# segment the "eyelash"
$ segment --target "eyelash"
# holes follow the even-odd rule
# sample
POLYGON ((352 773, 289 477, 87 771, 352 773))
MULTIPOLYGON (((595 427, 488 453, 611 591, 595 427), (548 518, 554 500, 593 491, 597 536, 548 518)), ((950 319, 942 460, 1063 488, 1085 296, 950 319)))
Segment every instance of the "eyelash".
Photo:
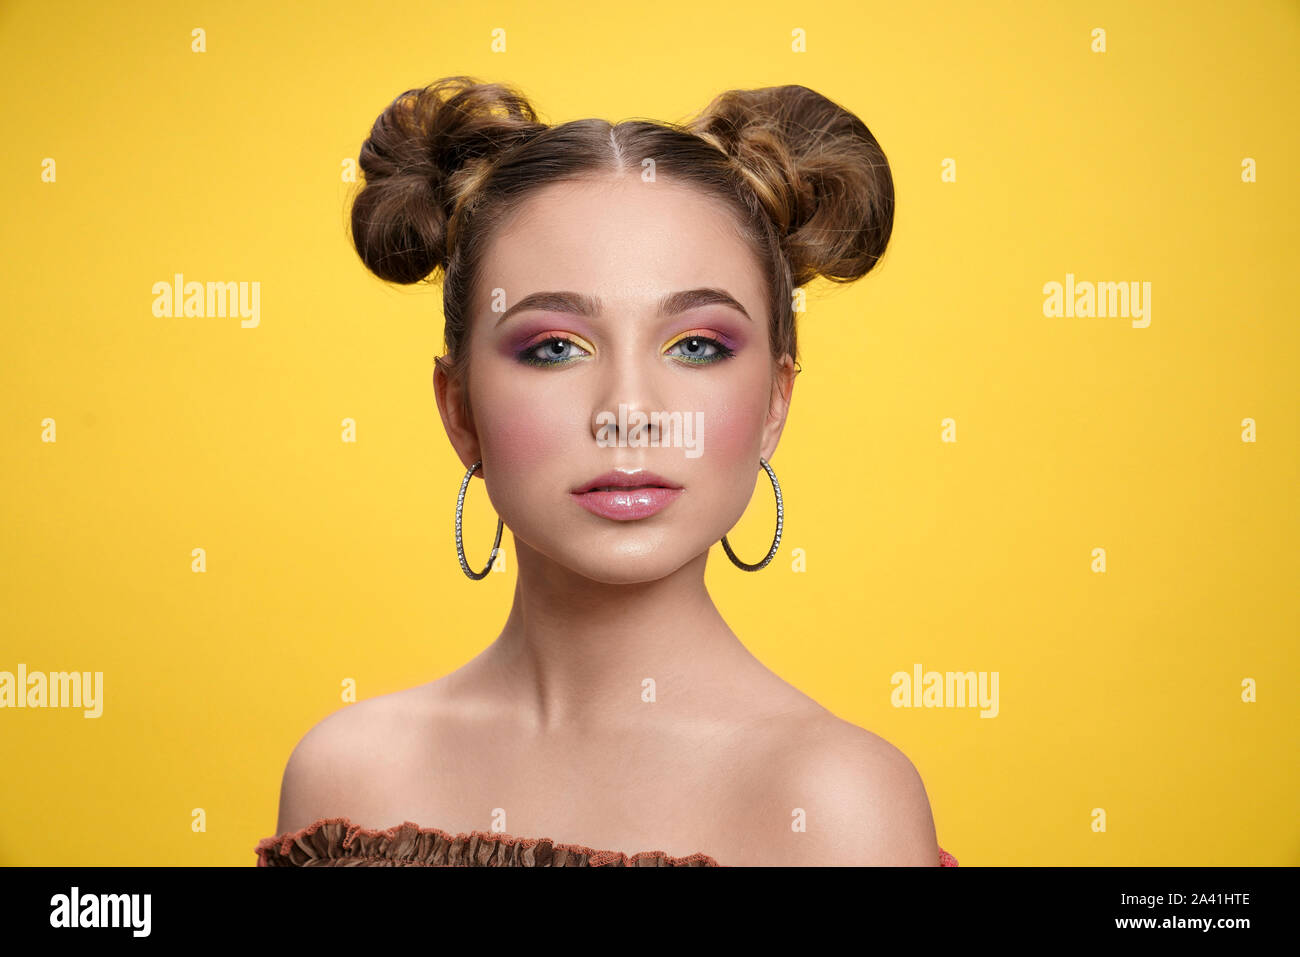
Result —
MULTIPOLYGON (((690 364, 705 365, 726 360, 735 355, 735 351, 715 338, 701 335, 691 335, 682 337, 672 343, 673 347, 689 342, 697 340, 705 344, 715 346, 715 355, 704 357, 679 356, 690 364)), ((534 354, 540 349, 557 342, 582 347, 571 340, 560 336, 550 336, 525 348, 518 356, 519 361, 536 366, 553 366, 565 364, 578 356, 569 356, 553 360, 539 358, 534 354)))

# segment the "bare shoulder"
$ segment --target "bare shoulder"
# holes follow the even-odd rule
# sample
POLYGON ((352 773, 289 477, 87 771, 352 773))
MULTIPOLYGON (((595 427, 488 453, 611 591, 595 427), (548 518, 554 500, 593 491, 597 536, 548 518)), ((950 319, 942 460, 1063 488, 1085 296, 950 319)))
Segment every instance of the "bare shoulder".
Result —
POLYGON ((939 851, 929 800, 919 772, 903 752, 883 738, 819 707, 776 724, 763 749, 762 769, 751 783, 746 817, 754 834, 771 840, 755 840, 747 853, 758 863, 802 865, 938 865, 939 851))
POLYGON ((288 758, 281 783, 277 835, 300 829, 323 817, 363 816, 369 789, 382 794, 391 769, 400 763, 404 748, 416 745, 414 730, 420 723, 410 719, 428 708, 430 684, 358 701, 327 715, 303 735, 288 758))

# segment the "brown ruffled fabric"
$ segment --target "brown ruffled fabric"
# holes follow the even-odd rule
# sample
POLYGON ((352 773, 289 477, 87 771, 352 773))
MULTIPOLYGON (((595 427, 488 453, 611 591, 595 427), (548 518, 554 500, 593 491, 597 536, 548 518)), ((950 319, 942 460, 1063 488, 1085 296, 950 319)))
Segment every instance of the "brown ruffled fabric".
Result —
POLYGON ((659 851, 640 852, 629 856, 619 852, 598 850, 580 845, 557 843, 547 838, 516 838, 509 835, 477 831, 453 835, 438 828, 423 828, 411 822, 383 830, 369 829, 354 824, 346 817, 320 819, 303 829, 260 841, 256 849, 259 866, 524 866, 544 867, 573 866, 655 867, 672 866, 719 866, 713 858, 701 852, 678 858, 659 851))
MULTIPOLYGON (((365 828, 352 823, 348 817, 323 818, 297 831, 263 839, 256 847, 257 866, 522 866, 546 867, 571 866, 657 867, 674 866, 721 866, 709 855, 698 853, 676 858, 661 851, 640 852, 629 856, 620 852, 593 849, 582 845, 557 843, 547 838, 516 838, 509 835, 477 831, 453 835, 438 828, 423 828, 411 822, 383 830, 365 828)), ((955 858, 940 848, 940 866, 959 866, 955 858)))

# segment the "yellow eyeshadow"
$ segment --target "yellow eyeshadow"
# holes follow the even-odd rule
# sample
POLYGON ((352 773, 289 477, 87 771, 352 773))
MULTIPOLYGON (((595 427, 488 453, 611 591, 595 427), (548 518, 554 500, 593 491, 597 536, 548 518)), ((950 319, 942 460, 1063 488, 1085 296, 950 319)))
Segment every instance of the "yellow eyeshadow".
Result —
POLYGON ((550 331, 534 337, 528 349, 532 349, 554 339, 569 340, 588 351, 594 354, 596 350, 593 344, 589 342, 584 338, 571 332, 550 331))
POLYGON ((595 353, 595 346, 582 337, 572 333, 566 333, 560 338, 569 338, 575 341, 580 346, 589 352, 595 353))
POLYGON ((664 348, 668 349, 682 341, 692 338, 713 338, 713 336, 704 330, 693 330, 682 333, 669 342, 664 348))

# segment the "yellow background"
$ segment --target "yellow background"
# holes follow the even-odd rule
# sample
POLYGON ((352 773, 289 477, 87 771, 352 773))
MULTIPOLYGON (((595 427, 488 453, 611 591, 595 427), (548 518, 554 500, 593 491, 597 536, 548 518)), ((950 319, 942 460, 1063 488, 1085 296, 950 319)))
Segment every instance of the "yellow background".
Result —
MULTIPOLYGON (((880 269, 848 288, 814 282, 801 326, 802 367, 785 436, 772 462, 786 495, 786 534, 773 565, 747 575, 714 546, 707 584, 733 629, 769 667, 843 717, 880 733, 911 757, 927 784, 941 844, 963 864, 1300 864, 1297 818, 1297 316, 1295 310, 1300 10, 1295 3, 900 3, 568 5, 525 3, 41 3, 0 6, 4 117, 0 462, 4 522, 0 669, 104 671, 104 716, 54 709, 0 710, 0 862, 7 864, 253 864, 255 841, 274 832, 281 771, 300 735, 341 704, 340 681, 354 677, 362 698, 420 684, 460 666, 498 634, 514 587, 512 539, 507 572, 472 583, 456 563, 451 515, 463 470, 444 435, 429 380, 443 331, 438 287, 389 287, 366 272, 347 241, 343 160, 355 156, 375 117, 397 93, 457 72, 519 85, 549 123, 581 117, 687 119, 721 89, 803 83, 859 114, 886 149, 898 189, 896 231, 880 269), (891 674, 924 668, 999 672, 1000 713, 890 706, 891 674), (153 317, 151 286, 179 272, 196 281, 260 281, 261 321, 153 317), (1042 285, 1076 279, 1152 282, 1152 320, 1044 318, 1042 285), (359 442, 340 442, 342 418, 357 419, 359 442), (1258 161, 1258 183, 1241 182, 1242 158, 1258 161), (943 418, 956 419, 958 442, 939 441, 943 418), (191 572, 193 547, 207 549, 207 573, 191 572), (791 572, 792 548, 807 551, 807 573, 791 572), (207 52, 191 53, 192 28, 205 28, 207 52), (41 182, 43 158, 57 160, 57 183, 41 182), (57 420, 57 443, 41 442, 43 418, 57 420), (1091 571, 1094 547, 1107 549, 1107 572, 1091 571), (1243 418, 1257 421, 1258 442, 1241 441, 1243 418), (1258 682, 1258 702, 1240 700, 1244 678, 1258 682), (792 29, 806 30, 807 52, 791 52, 792 29), (1090 50, 1095 27, 1107 30, 1107 52, 1090 50), (1107 831, 1092 831, 1092 808, 1106 809, 1107 831), (507 52, 489 49, 496 27, 506 29, 507 52), (206 832, 191 830, 192 809, 205 809, 206 832), (939 178, 949 156, 958 181, 939 178)), ((757 471, 754 500, 730 539, 746 561, 764 554, 774 519, 770 486, 757 471)), ((480 482, 466 501, 466 547, 476 567, 485 559, 495 520, 480 482)))

